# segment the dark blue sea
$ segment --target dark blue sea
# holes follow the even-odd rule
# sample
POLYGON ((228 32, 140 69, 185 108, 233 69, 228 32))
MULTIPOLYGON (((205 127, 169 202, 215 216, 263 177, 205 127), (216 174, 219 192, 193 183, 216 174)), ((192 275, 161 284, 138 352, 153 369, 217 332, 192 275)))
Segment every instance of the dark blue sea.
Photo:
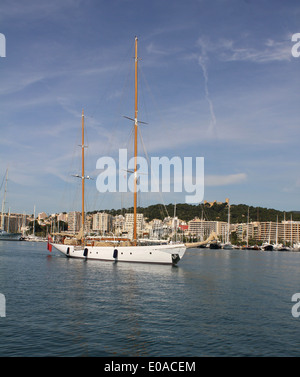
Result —
POLYGON ((300 356, 300 318, 292 316, 292 294, 300 292, 300 252, 273 252, 230 250, 189 249, 177 267, 126 263, 116 263, 67 259, 56 251, 48 252, 45 243, 0 241, 0 293, 5 296, 5 317, 0 317, 0 356, 17 356, 30 357, 55 356, 64 357, 68 356, 133 357, 141 356, 154 357, 255 356, 300 356))

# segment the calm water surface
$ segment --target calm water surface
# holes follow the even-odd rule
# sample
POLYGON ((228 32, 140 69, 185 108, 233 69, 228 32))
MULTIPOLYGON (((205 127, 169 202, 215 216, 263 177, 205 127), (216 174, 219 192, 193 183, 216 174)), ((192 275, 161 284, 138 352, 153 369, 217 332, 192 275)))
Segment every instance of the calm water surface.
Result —
POLYGON ((0 356, 195 356, 300 356, 300 318, 294 318, 291 314, 292 303, 291 298, 294 293, 300 292, 300 252, 269 252, 253 251, 189 249, 178 267, 135 264, 114 264, 109 262, 87 261, 67 259, 56 251, 48 252, 45 243, 17 242, 0 241, 0 292, 6 297, 6 317, 0 317, 0 356))

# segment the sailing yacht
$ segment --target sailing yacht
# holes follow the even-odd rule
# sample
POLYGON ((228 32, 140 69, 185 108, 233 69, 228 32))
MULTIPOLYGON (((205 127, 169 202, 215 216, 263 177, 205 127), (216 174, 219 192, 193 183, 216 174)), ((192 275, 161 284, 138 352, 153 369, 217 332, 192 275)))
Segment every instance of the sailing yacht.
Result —
POLYGON ((264 242, 261 247, 262 250, 267 251, 273 251, 274 247, 273 249, 273 245, 267 242, 264 242))
POLYGON ((90 177, 85 177, 84 168, 84 113, 82 109, 82 172, 81 176, 82 186, 82 222, 80 234, 77 236, 78 240, 75 246, 64 241, 60 243, 54 242, 50 244, 66 256, 72 258, 99 260, 105 261, 128 262, 155 263, 176 265, 185 254, 186 248, 185 244, 166 244, 146 246, 138 245, 137 234, 137 149, 138 121, 137 117, 138 113, 138 103, 137 99, 138 83, 138 63, 137 48, 138 40, 136 36, 135 41, 135 103, 134 126, 135 141, 134 146, 134 209, 133 242, 115 243, 109 243, 93 241, 88 241, 84 236, 84 223, 85 219, 84 204, 84 182, 90 177))
MULTIPOLYGON (((22 233, 12 233, 8 231, 5 231, 4 226, 4 221, 5 217, 4 216, 5 208, 5 204, 7 188, 8 173, 8 169, 7 168, 6 173, 5 184, 4 195, 2 203, 1 218, 0 236, 0 240, 11 241, 16 241, 21 240, 22 235, 20 234, 22 233)), ((8 229, 9 227, 9 223, 7 227, 8 229)), ((8 220, 9 222, 9 217, 8 220)))
POLYGON ((262 250, 267 251, 273 251, 273 249, 274 249, 272 244, 271 243, 270 238, 271 240, 271 222, 269 222, 269 235, 268 242, 263 242, 262 246, 261 247, 262 250))

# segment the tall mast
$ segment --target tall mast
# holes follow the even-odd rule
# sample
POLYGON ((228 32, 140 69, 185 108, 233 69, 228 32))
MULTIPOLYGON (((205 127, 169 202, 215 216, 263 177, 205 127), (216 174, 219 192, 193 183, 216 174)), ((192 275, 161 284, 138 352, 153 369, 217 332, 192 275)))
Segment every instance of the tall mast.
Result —
POLYGON ((4 213, 5 207, 6 195, 7 187, 8 173, 8 169, 7 167, 6 174, 5 187, 3 200, 2 203, 1 220, 1 229, 4 230, 4 213))
POLYGON ((228 220, 227 229, 227 233, 226 242, 229 243, 230 241, 230 208, 229 199, 228 202, 228 220))
POLYGON ((286 228, 285 219, 285 211, 284 213, 284 246, 286 243, 286 237, 285 232, 286 228))
POLYGON ((34 204, 34 208, 33 223, 33 236, 35 236, 35 206, 34 204))
POLYGON ((276 246, 278 246, 278 216, 277 214, 276 227, 276 246))
POLYGON ((177 228, 176 213, 176 203, 175 201, 174 210, 174 215, 173 222, 174 226, 175 238, 175 244, 177 241, 177 228))
POLYGON ((249 206, 248 208, 247 223, 247 246, 248 248, 249 238, 249 206))
POLYGON ((85 180, 84 173, 84 110, 82 109, 82 148, 82 243, 84 243, 84 204, 84 184, 85 180))
POLYGON ((138 111, 138 65, 137 48, 137 44, 138 40, 136 36, 135 39, 135 115, 134 119, 135 129, 134 153, 134 235, 133 233, 134 245, 138 244, 137 243, 137 145, 138 123, 137 119, 138 111))
POLYGON ((292 213, 291 215, 291 237, 290 246, 292 246, 293 234, 293 226, 292 217, 292 213))

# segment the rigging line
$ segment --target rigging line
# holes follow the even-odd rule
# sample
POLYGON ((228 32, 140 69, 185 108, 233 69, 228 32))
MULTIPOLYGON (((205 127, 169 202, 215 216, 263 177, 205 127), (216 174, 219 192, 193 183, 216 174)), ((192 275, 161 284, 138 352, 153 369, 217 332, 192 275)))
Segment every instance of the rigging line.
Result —
MULTIPOLYGON (((126 61, 124 57, 124 59, 127 63, 127 74, 125 78, 123 86, 121 90, 121 94, 119 97, 118 105, 115 111, 114 110, 113 120, 112 124, 110 128, 116 130, 120 124, 121 116, 120 117, 122 104, 126 103, 125 102, 125 95, 126 89, 129 85, 129 81, 132 69, 131 64, 129 64, 129 59, 127 59, 127 53, 126 57, 126 61)), ((94 203, 96 209, 96 205, 102 205, 104 201, 107 197, 107 192, 104 193, 105 195, 102 193, 100 202, 97 201, 100 196, 98 191, 96 192, 94 203)), ((113 143, 116 140, 112 137, 108 137, 107 143, 105 144, 106 148, 106 152, 110 151, 115 148, 113 148, 113 143)), ((129 138, 133 136, 132 135, 133 130, 132 128, 129 138)), ((117 75, 114 75, 114 78, 117 79, 117 75)), ((123 146, 126 145, 126 140, 124 144, 123 142, 123 146)), ((125 67, 125 64, 121 65, 125 67)))
MULTIPOLYGON (((69 209, 68 213, 74 209, 74 197, 77 197, 76 188, 76 183, 71 179, 71 175, 76 172, 80 171, 79 156, 80 151, 78 147, 79 141, 81 138, 81 127, 76 127, 77 131, 76 136, 74 139, 74 142, 71 156, 67 156, 68 158, 71 157, 68 169, 65 170, 66 179, 64 180, 64 184, 60 200, 60 206, 68 207, 65 210, 69 209), (71 199, 71 198, 73 198, 73 203, 71 199), (75 190, 75 195, 73 194, 75 190)), ((77 189, 78 191, 78 186, 77 189)))
MULTIPOLYGON (((120 116, 121 112, 121 106, 124 102, 126 88, 128 88, 130 75, 132 70, 131 65, 128 58, 130 50, 132 52, 132 45, 128 49, 126 54, 119 67, 118 71, 123 71, 127 66, 127 75, 126 73, 125 78, 121 92, 120 90, 121 95, 118 95, 119 99, 118 104, 114 112, 112 125, 111 125, 110 129, 117 129, 121 118, 120 116)), ((118 74, 114 74, 112 78, 107 85, 105 90, 103 91, 103 95, 99 99, 98 103, 102 102, 105 96, 107 96, 109 86, 110 88, 115 87, 114 82, 117 82, 118 78, 118 74)), ((105 151, 102 153, 107 153, 113 149, 113 143, 115 142, 114 135, 110 134, 107 134, 107 139, 105 145, 105 151)), ((99 193, 97 190, 94 196, 94 208, 98 203, 99 193)), ((97 109, 92 112, 90 118, 94 118, 96 113, 101 107, 97 106, 97 109)), ((108 195, 101 195, 101 199, 100 204, 102 204, 104 199, 108 195)))
MULTIPOLYGON (((148 163, 148 167, 149 165, 151 170, 151 165, 149 157, 147 152, 145 146, 142 135, 140 129, 141 128, 138 128, 138 132, 141 140, 142 146, 144 150, 145 155, 148 163)), ((166 205, 164 201, 163 196, 161 191, 159 191, 160 197, 163 203, 163 205, 164 207, 168 217, 169 217, 168 211, 166 207, 166 205)), ((154 174, 154 177, 157 181, 157 178, 154 174)), ((152 179, 152 175, 151 173, 151 177, 152 179)))
MULTIPOLYGON (((85 165, 88 171, 91 165, 90 162, 90 150, 88 147, 90 143, 89 142, 89 129, 88 125, 89 121, 85 116, 85 125, 84 130, 85 136, 84 134, 85 146, 86 146, 85 151, 85 165)), ((86 184, 85 183, 85 188, 87 195, 85 195, 85 207, 88 213, 91 207, 92 200, 90 200, 92 195, 89 195, 90 191, 91 193, 90 185, 86 184)))
MULTIPOLYGON (((139 68, 141 75, 140 75, 142 79, 145 83, 151 98, 154 105, 156 109, 156 112, 161 119, 162 117, 162 113, 159 106, 157 100, 156 102, 155 97, 148 82, 144 73, 141 67, 139 67, 139 68)), ((160 197, 163 203, 163 205, 167 214, 168 218, 169 216, 169 214, 165 203, 161 192, 158 193, 160 193, 160 197)), ((141 133, 140 132, 141 141, 142 139, 141 133)), ((149 157, 148 159, 148 164, 149 162, 149 157)), ((147 110, 146 108, 146 111, 148 114, 147 110)), ((155 177, 156 179, 157 181, 157 177, 155 177)))
POLYGON ((0 190, 1 191, 5 180, 6 174, 5 172, 5 174, 2 181, 1 185, 0 190))
MULTIPOLYGON (((134 137, 134 133, 135 129, 134 124, 131 128, 131 131, 127 139, 126 145, 125 143, 122 145, 126 146, 127 151, 130 150, 130 156, 128 156, 128 160, 129 158, 133 158, 133 153, 134 137)), ((127 191, 121 198, 122 198, 124 209, 126 209, 127 209, 127 212, 129 213, 133 212, 133 207, 131 202, 132 198, 132 193, 127 191), (127 204, 127 208, 126 207, 126 203, 127 204)))
POLYGON ((134 125, 133 125, 129 134, 126 143, 125 141, 123 145, 124 147, 126 146, 128 151, 129 146, 131 151, 132 148, 130 147, 133 147, 134 135, 134 125))
MULTIPOLYGON (((128 51, 127 50, 126 59, 124 56, 124 61, 122 65, 122 68, 127 66, 127 74, 125 75, 125 79, 123 83, 122 90, 121 88, 120 94, 118 93, 119 100, 118 103, 114 112, 113 119, 114 119, 112 124, 111 129, 116 129, 120 123, 121 119, 121 115, 122 111, 121 112, 122 105, 126 104, 125 103, 125 99, 130 97, 129 96, 125 96, 126 92, 128 92, 129 84, 129 82, 131 82, 132 69, 132 65, 129 58, 127 57, 131 54, 128 52, 134 50, 134 42, 132 47, 131 45, 128 51)), ((107 145, 108 150, 111 150, 111 147, 113 139, 109 137, 109 145, 107 145)), ((116 80, 118 76, 114 75, 116 80)))
MULTIPOLYGON (((118 76, 117 74, 113 74, 113 76, 107 84, 105 88, 101 97, 98 98, 100 99, 95 104, 96 109, 92 112, 91 113, 91 117, 94 117, 97 111, 100 111, 99 106, 97 106, 97 103, 100 104, 107 95, 108 91, 108 88, 116 85, 111 85, 118 81, 118 76)), ((118 69, 119 72, 122 71, 123 67, 127 66, 129 63, 129 57, 131 52, 134 48, 134 41, 131 45, 130 43, 124 55, 124 58, 119 60, 120 61, 120 65, 118 69)))
MULTIPOLYGON (((153 104, 155 108, 155 114, 156 112, 161 119, 163 116, 161 111, 161 107, 158 103, 148 82, 146 76, 143 71, 141 67, 140 68, 141 78, 145 83, 147 89, 150 97, 152 100, 153 104)), ((146 112, 147 113, 148 113, 147 109, 146 112)))
MULTIPOLYGON (((128 72, 122 89, 117 113, 120 113, 121 105, 121 104, 125 102, 124 100, 125 96, 125 89, 128 88, 129 82, 132 72, 132 67, 131 62, 129 65, 130 60, 126 58, 126 62, 128 62, 126 65, 128 64, 128 72)), ((134 131, 134 127, 132 127, 131 132, 129 136, 126 144, 128 145, 133 136, 134 131)), ((114 124, 114 128, 116 128, 117 123, 119 122, 119 118, 117 118, 114 124)), ((130 51, 132 51, 132 44, 130 47, 130 51)), ((112 143, 112 139, 110 139, 110 144, 112 143)))
MULTIPOLYGON (((108 192, 101 193, 101 194, 97 191, 95 195, 94 206, 94 208, 101 207, 106 199, 108 195, 108 192), (100 197, 100 201, 99 199, 100 197)), ((128 151, 130 145, 133 145, 134 129, 134 125, 131 129, 131 131, 127 139, 127 143, 125 140, 123 143, 123 147, 126 147, 128 151)), ((121 207, 125 205, 123 205, 124 200, 127 201, 129 200, 123 197, 127 196, 122 194, 124 193, 121 193, 121 207)), ((130 150, 132 149, 131 147, 130 150)))
MULTIPOLYGON (((139 108, 139 112, 141 112, 145 113, 145 119, 147 120, 149 119, 148 112, 147 103, 145 94, 144 85, 142 85, 142 84, 144 80, 147 84, 145 76, 142 69, 141 65, 138 66, 139 82, 139 93, 138 91, 139 99, 139 104, 140 102, 139 108)), ((149 88, 149 84, 148 87, 149 92, 150 92, 149 88)), ((145 123, 143 122, 138 122, 141 123, 145 123)))
POLYGON ((205 207, 203 203, 201 204, 203 208, 204 216, 205 216, 207 221, 209 221, 209 218, 205 210, 205 207))
POLYGON ((114 122, 112 126, 113 129, 116 128, 117 124, 120 122, 121 118, 120 114, 122 113, 121 110, 121 106, 126 102, 124 101, 126 89, 129 85, 129 80, 131 72, 131 67, 129 67, 126 78, 124 82, 123 87, 121 91, 121 93, 119 97, 118 105, 114 113, 114 118, 115 118, 114 122))

